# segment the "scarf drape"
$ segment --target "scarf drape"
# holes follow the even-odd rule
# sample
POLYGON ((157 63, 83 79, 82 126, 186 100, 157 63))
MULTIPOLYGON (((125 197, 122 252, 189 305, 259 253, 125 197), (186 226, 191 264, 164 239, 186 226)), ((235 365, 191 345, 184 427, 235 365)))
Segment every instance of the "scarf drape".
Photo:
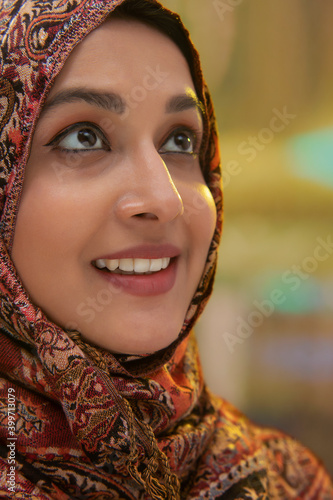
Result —
POLYGON ((214 114, 210 97, 202 78, 197 54, 190 41, 191 68, 198 94, 205 106, 205 148, 200 159, 208 185, 214 197, 218 218, 202 279, 190 305, 178 340, 168 348, 150 356, 116 356, 83 340, 78 332, 66 331, 49 321, 41 310, 32 303, 18 276, 10 257, 10 252, 25 168, 34 129, 41 108, 56 76, 74 47, 92 30, 98 26, 123 0, 74 0, 68 1, 0 0, 0 199, 1 221, 0 257, 1 280, 0 341, 0 498, 60 499, 186 499, 292 499, 332 499, 333 493, 328 476, 317 458, 294 440, 277 431, 257 427, 227 402, 212 395, 204 384, 195 339, 192 330, 208 299, 212 289, 222 224, 222 203, 220 161, 214 114))

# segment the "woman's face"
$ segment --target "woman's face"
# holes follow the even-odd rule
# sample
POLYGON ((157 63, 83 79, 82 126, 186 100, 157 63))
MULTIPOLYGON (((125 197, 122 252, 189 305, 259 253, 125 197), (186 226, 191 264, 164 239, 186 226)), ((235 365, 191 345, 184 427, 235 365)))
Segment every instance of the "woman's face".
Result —
POLYGON ((167 346, 177 338, 189 305, 201 277, 215 226, 216 214, 214 202, 201 173, 198 156, 202 135, 202 118, 188 66, 178 47, 166 36, 140 22, 125 20, 113 20, 105 23, 91 34, 73 51, 55 82, 37 124, 28 163, 15 232, 12 257, 23 282, 35 303, 56 323, 65 328, 76 328, 88 340, 113 352, 138 354, 151 353, 167 346))

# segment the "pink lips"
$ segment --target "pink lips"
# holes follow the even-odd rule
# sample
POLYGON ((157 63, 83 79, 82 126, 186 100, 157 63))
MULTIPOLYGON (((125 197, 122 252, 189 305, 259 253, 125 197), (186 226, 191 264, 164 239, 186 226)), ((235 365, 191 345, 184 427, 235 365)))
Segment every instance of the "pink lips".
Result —
POLYGON ((111 259, 131 258, 154 259, 162 258, 167 257, 171 258, 179 256, 181 252, 180 249, 173 245, 169 244, 165 244, 156 246, 150 245, 142 245, 122 250, 111 254, 99 256, 94 260, 101 259, 106 259, 113 260, 111 259))
POLYGON ((165 244, 166 245, 152 246, 143 245, 122 250, 111 254, 98 257, 100 259, 123 259, 128 258, 157 259, 167 257, 171 258, 171 262, 167 268, 151 274, 134 275, 113 273, 108 271, 102 270, 95 268, 101 277, 109 283, 119 289, 128 294, 143 297, 163 294, 168 292, 173 288, 176 278, 180 250, 173 245, 165 244))

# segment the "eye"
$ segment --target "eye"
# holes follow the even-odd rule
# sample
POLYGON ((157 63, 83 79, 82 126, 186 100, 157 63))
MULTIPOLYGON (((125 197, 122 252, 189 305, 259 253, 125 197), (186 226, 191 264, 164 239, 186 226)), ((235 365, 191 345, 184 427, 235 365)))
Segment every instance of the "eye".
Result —
POLYGON ((51 146, 55 149, 59 149, 65 151, 75 151, 106 150, 111 150, 107 140, 101 130, 93 124, 84 122, 82 123, 78 123, 70 126, 55 136, 46 146, 51 146))
POLYGON ((177 129, 169 136, 160 149, 160 153, 175 153, 196 154, 197 136, 195 132, 188 129, 177 129))

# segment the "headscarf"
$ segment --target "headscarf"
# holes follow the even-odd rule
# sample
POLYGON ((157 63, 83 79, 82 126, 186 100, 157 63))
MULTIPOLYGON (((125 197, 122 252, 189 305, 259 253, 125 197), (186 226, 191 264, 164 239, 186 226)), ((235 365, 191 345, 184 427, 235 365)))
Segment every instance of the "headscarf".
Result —
POLYGON ((165 499, 308 498, 333 498, 328 476, 318 460, 298 443, 279 432, 256 427, 228 403, 212 395, 204 384, 195 340, 192 330, 212 291, 222 224, 222 205, 220 161, 214 113, 209 93, 202 77, 198 56, 177 15, 170 13, 182 28, 188 44, 187 56, 198 95, 205 107, 205 146, 201 154, 201 164, 217 209, 217 222, 201 281, 194 295, 177 341, 167 348, 149 356, 118 356, 84 341, 78 332, 64 330, 51 322, 39 308, 32 303, 18 276, 10 255, 16 218, 30 146, 38 117, 53 82, 72 50, 87 34, 100 25, 123 0, 0 0, 0 33, 1 43, 0 66, 0 208, 1 212, 0 265, 1 272, 0 353, 0 498, 59 499, 165 499))

